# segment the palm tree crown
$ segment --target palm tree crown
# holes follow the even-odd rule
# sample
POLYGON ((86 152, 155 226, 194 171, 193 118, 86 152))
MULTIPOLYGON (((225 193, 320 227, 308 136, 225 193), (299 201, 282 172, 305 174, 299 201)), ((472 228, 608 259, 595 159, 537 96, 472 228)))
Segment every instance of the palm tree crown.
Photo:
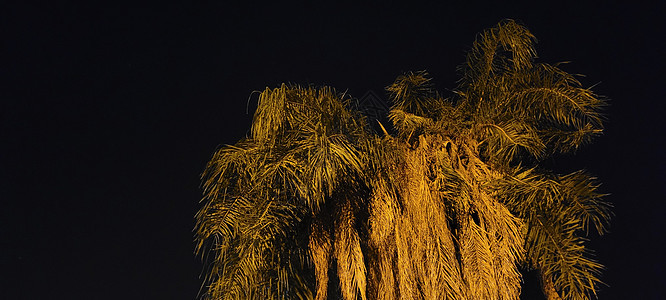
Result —
POLYGON ((522 267, 539 270, 547 299, 587 299, 595 294, 602 265, 593 260, 583 242, 590 228, 604 234, 610 215, 610 205, 603 201, 596 179, 582 171, 561 175, 545 170, 539 162, 556 154, 572 152, 601 134, 603 118, 600 111, 606 103, 558 66, 535 62, 534 37, 527 29, 508 19, 478 36, 461 69, 463 76, 452 98, 443 98, 435 91, 427 72, 406 73, 387 88, 393 105, 389 114, 391 130, 376 135, 353 107, 351 98, 332 89, 286 85, 262 91, 249 138, 217 150, 202 175, 204 194, 203 206, 197 215, 197 252, 207 257, 206 299, 323 299, 338 294, 345 299, 519 299, 522 267))

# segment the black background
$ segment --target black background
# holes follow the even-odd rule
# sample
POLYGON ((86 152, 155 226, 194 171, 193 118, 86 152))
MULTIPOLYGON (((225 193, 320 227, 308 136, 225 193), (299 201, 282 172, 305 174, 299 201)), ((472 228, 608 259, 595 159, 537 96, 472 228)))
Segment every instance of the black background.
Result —
MULTIPOLYGON (((609 285, 601 290, 600 299, 658 299, 664 294, 664 211, 666 168, 664 161, 664 32, 663 10, 633 2, 624 5, 559 2, 548 5, 489 3, 424 5, 417 4, 340 6, 329 4, 250 3, 244 6, 218 2, 193 4, 75 3, 59 2, 50 4, 25 2, 0 6, 1 45, 0 124, 0 262, 2 275, 0 299, 194 299, 199 291, 201 262, 193 253, 193 219, 200 197, 198 176, 218 144, 233 144, 247 133, 256 101, 250 93, 285 82, 331 86, 359 97, 370 89, 383 96, 383 88, 404 71, 428 70, 441 93, 449 96, 458 78, 457 69, 478 32, 505 18, 517 19, 537 36, 539 60, 547 62, 572 61, 565 70, 586 75, 583 84, 610 98, 606 134, 576 154, 547 162, 561 172, 584 168, 598 176, 616 209, 610 233, 589 243, 607 268, 602 279, 609 285)), ((526 297, 539 294, 527 288, 526 297)))

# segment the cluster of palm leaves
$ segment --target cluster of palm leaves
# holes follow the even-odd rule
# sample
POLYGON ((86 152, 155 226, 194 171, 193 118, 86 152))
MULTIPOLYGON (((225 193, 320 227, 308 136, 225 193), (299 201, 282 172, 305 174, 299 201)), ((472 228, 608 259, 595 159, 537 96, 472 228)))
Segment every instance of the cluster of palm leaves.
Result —
POLYGON ((207 264, 204 297, 210 299, 404 299, 519 299, 521 284, 520 268, 538 269, 547 299, 587 299, 595 295, 602 266, 593 259, 584 243, 591 227, 602 235, 610 216, 609 205, 602 201, 595 178, 581 171, 563 175, 543 170, 539 162, 556 154, 572 152, 602 132, 602 100, 557 66, 535 62, 534 37, 527 29, 508 19, 478 36, 461 70, 464 76, 451 100, 437 94, 426 72, 406 73, 387 88, 393 105, 389 115, 392 124, 382 124, 383 133, 374 133, 363 116, 354 109, 353 98, 332 89, 286 85, 262 91, 248 138, 217 150, 202 175, 205 203, 197 215, 197 252, 203 255, 207 264))

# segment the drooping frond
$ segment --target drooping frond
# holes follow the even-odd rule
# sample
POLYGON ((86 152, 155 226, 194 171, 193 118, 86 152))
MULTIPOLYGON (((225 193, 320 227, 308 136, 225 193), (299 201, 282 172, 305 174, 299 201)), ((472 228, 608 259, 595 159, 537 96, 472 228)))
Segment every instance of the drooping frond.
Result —
POLYGON ((512 100, 515 106, 514 110, 522 112, 524 116, 541 117, 546 121, 573 127, 588 123, 597 128, 601 127, 603 119, 599 111, 604 106, 604 102, 588 89, 581 87, 581 83, 572 75, 567 73, 555 66, 544 64, 539 64, 524 73, 527 73, 516 81, 516 90, 512 100))
POLYGON ((356 213, 351 199, 340 198, 341 202, 337 209, 336 214, 334 246, 334 253, 337 263, 337 274, 339 279, 342 296, 346 300, 356 300, 357 297, 363 300, 367 299, 366 294, 367 282, 364 255, 361 248, 361 241, 356 226, 356 213))
POLYGON ((514 20, 506 20, 494 27, 485 31, 478 36, 467 56, 465 64, 461 67, 463 74, 460 84, 459 90, 466 95, 461 105, 468 107, 469 112, 473 113, 477 112, 480 106, 487 100, 486 93, 492 85, 497 85, 496 79, 505 72, 518 72, 531 68, 533 59, 537 56, 533 46, 536 39, 525 27, 518 25, 514 20))
POLYGON ((589 142, 595 137, 601 134, 603 127, 603 116, 600 110, 607 105, 602 99, 587 88, 582 88, 580 83, 571 75, 554 66, 543 64, 538 64, 518 80, 515 90, 508 96, 511 104, 510 111, 506 112, 524 119, 537 129, 540 137, 549 147, 551 152, 570 152, 589 142))
POLYGON ((522 260, 522 222, 495 200, 475 182, 486 180, 488 169, 481 160, 459 153, 471 151, 469 147, 452 140, 433 135, 428 137, 421 135, 416 146, 400 148, 403 152, 400 161, 388 164, 395 166, 388 171, 398 186, 380 186, 374 189, 371 199, 370 224, 371 249, 377 249, 377 261, 369 271, 374 294, 378 298, 427 299, 517 299, 520 292, 520 274, 517 269, 517 263, 522 260), (385 291, 392 285, 396 285, 397 291, 385 291), (462 162, 458 157, 468 157, 462 162))
POLYGON ((559 178, 561 186, 563 186, 564 194, 563 196, 566 202, 566 210, 567 215, 575 216, 575 218, 586 233, 593 227, 599 235, 604 234, 608 229, 610 219, 612 215, 610 210, 612 206, 601 199, 605 195, 598 192, 600 185, 595 178, 583 171, 577 171, 570 174, 564 175, 559 178))
POLYGON ((222 223, 234 220, 231 235, 214 232, 210 250, 216 257, 209 267, 207 282, 210 284, 207 296, 212 299, 257 299, 277 298, 276 295, 297 294, 309 294, 308 287, 298 283, 307 280, 300 277, 307 275, 305 267, 300 261, 305 261, 303 252, 298 250, 298 241, 294 241, 289 232, 300 220, 292 208, 274 200, 264 201, 239 197, 229 209, 220 211, 211 209, 204 212, 211 216, 219 215, 222 223), (273 274, 280 274, 284 280, 273 280, 273 274), (292 248, 281 246, 290 244, 292 248))
POLYGON ((504 158, 504 165, 513 159, 516 151, 531 155, 537 159, 558 152, 570 152, 589 142, 601 133, 603 117, 600 111, 606 104, 603 100, 588 89, 582 87, 579 81, 572 75, 562 70, 558 66, 541 63, 534 63, 535 53, 533 46, 534 38, 525 28, 510 20, 504 22, 480 35, 469 53, 466 65, 462 68, 464 75, 458 90, 459 97, 458 108, 476 123, 477 130, 494 150, 488 154, 497 153, 496 158, 504 158), (522 139, 524 143, 513 143, 508 140, 510 128, 505 128, 507 124, 517 129, 514 140, 522 139), (501 128, 506 130, 496 130, 496 139, 486 133, 490 130, 501 128))
POLYGON ((404 157, 404 169, 396 170, 398 175, 404 178, 400 188, 400 197, 403 208, 397 220, 395 231, 395 236, 397 248, 397 267, 399 271, 399 287, 401 299, 440 299, 448 297, 460 298, 465 295, 463 280, 461 276, 460 263, 456 258, 455 237, 447 219, 453 217, 443 198, 445 194, 431 186, 438 173, 432 166, 433 158, 429 150, 438 146, 430 144, 434 141, 427 140, 421 137, 416 150, 405 149, 404 157))
POLYGON ((434 89, 430 79, 425 71, 415 73, 409 72, 399 76, 394 83, 386 88, 393 104, 389 113, 389 118, 392 122, 393 128, 397 130, 397 136, 403 138, 418 135, 425 132, 432 133, 449 133, 460 129, 461 122, 464 122, 461 117, 460 113, 449 100, 441 97, 434 89))
POLYGON ((478 124, 474 129, 484 147, 483 155, 490 161, 498 165, 507 165, 519 157, 519 155, 527 153, 538 158, 545 152, 546 146, 539 136, 537 130, 526 123, 522 122, 518 119, 508 121, 495 123, 484 123, 478 124))
POLYGON ((327 299, 329 277, 328 273, 331 266, 331 258, 333 251, 332 238, 331 234, 321 218, 316 218, 312 224, 308 247, 310 252, 309 254, 314 266, 316 285, 316 300, 323 300, 327 299))
POLYGON ((267 142, 269 148, 285 149, 293 159, 293 164, 302 170, 301 178, 307 178, 308 184, 299 183, 301 198, 312 210, 317 210, 326 197, 330 195, 341 180, 361 171, 363 167, 361 155, 355 145, 366 138, 365 125, 363 118, 359 114, 348 110, 348 99, 343 99, 330 88, 315 89, 311 88, 289 87, 283 84, 280 88, 268 89, 261 94, 258 108, 252 124, 252 136, 255 143, 267 142))
POLYGON ((532 169, 528 170, 516 169, 513 173, 496 184, 497 194, 512 212, 527 221, 529 229, 526 238, 526 248, 529 262, 532 267, 540 269, 546 279, 551 280, 563 299, 588 299, 594 294, 600 281, 599 276, 602 266, 590 257, 590 252, 584 245, 585 238, 580 234, 593 225, 599 233, 604 233, 610 216, 609 205, 600 199, 603 195, 597 192, 598 186, 591 177, 582 172, 576 172, 562 176, 541 174, 532 169))
POLYGON ((402 110, 396 109, 392 109, 389 114, 389 117, 393 124, 393 126, 398 132, 398 136, 409 139, 414 136, 418 136, 428 129, 432 127, 433 123, 432 119, 425 117, 406 112, 402 110))

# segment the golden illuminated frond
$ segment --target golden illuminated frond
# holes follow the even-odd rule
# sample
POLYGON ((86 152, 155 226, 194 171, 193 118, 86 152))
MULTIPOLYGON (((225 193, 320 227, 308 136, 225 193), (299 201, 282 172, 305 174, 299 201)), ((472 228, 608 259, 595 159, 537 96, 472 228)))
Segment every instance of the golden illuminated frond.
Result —
POLYGON ((470 95, 465 100, 464 106, 469 106, 475 112, 484 101, 484 92, 488 87, 497 84, 493 81, 500 74, 507 72, 519 72, 531 68, 536 53, 533 46, 536 39, 525 27, 518 25, 514 20, 505 20, 493 28, 486 30, 478 36, 467 56, 466 63, 460 68, 464 71, 461 83, 462 90, 470 95))
POLYGON ((565 175, 556 175, 540 174, 533 169, 527 170, 516 169, 512 174, 496 183, 497 194, 512 212, 526 221, 529 229, 527 233, 525 247, 528 254, 528 262, 532 267, 540 269, 544 277, 553 282, 554 287, 564 299, 586 298, 595 293, 596 287, 601 283, 599 276, 602 266, 590 257, 590 252, 584 245, 585 239, 578 234, 593 225, 600 234, 605 231, 610 215, 610 205, 600 199, 603 195, 597 192, 598 185, 593 178, 580 171, 565 175))
POLYGON ((332 238, 330 234, 320 218, 316 218, 312 223, 308 245, 311 259, 314 265, 315 276, 316 280, 316 300, 323 300, 327 299, 328 283, 329 281, 328 272, 331 265, 332 243, 332 238))
POLYGON ((430 78, 428 78, 427 72, 423 71, 414 73, 410 72, 398 77, 394 83, 386 88, 389 93, 392 104, 391 109, 403 111, 420 116, 429 116, 433 109, 437 109, 436 100, 438 97, 430 78))
POLYGON ((393 124, 393 127, 399 132, 399 136, 405 137, 409 140, 411 137, 420 135, 428 128, 433 125, 433 121, 429 118, 423 117, 413 114, 397 109, 392 109, 389 114, 389 118, 393 124))
POLYGON ((349 199, 341 199, 342 203, 338 207, 335 228, 334 254, 337 262, 337 274, 339 278, 341 291, 342 295, 345 300, 353 300, 357 299, 357 294, 363 300, 367 299, 366 294, 367 281, 366 276, 366 269, 364 261, 364 256, 361 249, 360 238, 356 229, 356 219, 354 210, 349 199))
POLYGON ((478 135, 481 142, 485 147, 484 155, 496 164, 506 164, 511 162, 525 151, 538 159, 545 152, 546 146, 539 136, 536 130, 528 124, 515 119, 510 121, 500 122, 496 124, 492 123, 479 124, 474 128, 475 135, 478 135))

